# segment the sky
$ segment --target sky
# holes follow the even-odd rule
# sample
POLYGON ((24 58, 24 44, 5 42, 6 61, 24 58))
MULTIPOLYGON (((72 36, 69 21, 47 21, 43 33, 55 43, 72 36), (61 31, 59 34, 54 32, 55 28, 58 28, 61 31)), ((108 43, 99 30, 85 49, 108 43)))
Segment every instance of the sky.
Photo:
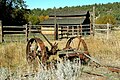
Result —
POLYGON ((72 6, 76 6, 89 5, 97 3, 97 4, 101 3, 105 3, 104 4, 111 2, 110 3, 116 2, 120 2, 120 0, 23 0, 27 2, 25 3, 29 6, 26 8, 31 9, 38 8, 45 9, 52 8, 56 7, 56 8, 68 6, 71 7, 72 6))

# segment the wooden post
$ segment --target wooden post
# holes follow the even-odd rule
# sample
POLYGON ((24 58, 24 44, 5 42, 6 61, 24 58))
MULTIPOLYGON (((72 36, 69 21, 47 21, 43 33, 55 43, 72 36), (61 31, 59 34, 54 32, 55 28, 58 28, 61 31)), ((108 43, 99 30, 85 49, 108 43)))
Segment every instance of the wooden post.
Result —
POLYGON ((92 27, 90 22, 90 35, 94 34, 92 32, 92 27))
POLYGON ((26 43, 28 40, 28 34, 29 30, 28 32, 28 27, 26 23, 24 26, 26 28, 25 32, 26 38, 26 43))
POLYGON ((74 26, 72 26, 72 36, 74 36, 74 26))
POLYGON ((66 34, 68 40, 69 32, 69 26, 66 26, 66 31, 67 29, 66 34))
POLYGON ((79 37, 79 26, 77 24, 77 34, 79 37))
POLYGON ((109 29, 110 25, 111 24, 107 23, 107 37, 105 38, 109 39, 109 29))
POLYGON ((95 6, 93 6, 93 37, 95 34, 95 6))
POLYGON ((58 40, 58 28, 56 16, 56 8, 54 6, 54 15, 55 13, 54 20, 54 40, 58 40))
POLYGON ((83 34, 82 27, 82 25, 80 25, 81 32, 81 36, 83 34))
POLYGON ((2 25, 2 21, 0 19, 0 43, 4 42, 3 41, 3 32, 2 27, 3 29, 2 25))
POLYGON ((61 40, 63 37, 63 31, 64 27, 63 26, 59 26, 61 27, 61 40))
POLYGON ((56 41, 57 39, 58 41, 58 25, 56 23, 55 28, 55 30, 54 35, 56 36, 54 36, 56 41))
POLYGON ((56 17, 56 13, 55 11, 54 22, 54 40, 58 40, 58 27, 56 17))
POLYGON ((32 24, 33 23, 29 22, 29 28, 27 24, 27 26, 29 34, 30 36, 31 34, 31 30, 32 24))

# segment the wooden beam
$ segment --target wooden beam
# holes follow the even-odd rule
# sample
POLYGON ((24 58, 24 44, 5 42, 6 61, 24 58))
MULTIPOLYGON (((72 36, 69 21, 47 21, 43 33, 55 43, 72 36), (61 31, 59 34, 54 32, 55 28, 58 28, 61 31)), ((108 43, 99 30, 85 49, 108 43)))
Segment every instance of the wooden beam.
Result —
POLYGON ((2 25, 2 21, 0 19, 0 41, 2 44, 3 40, 3 32, 2 27, 3 29, 2 25))
MULTIPOLYGON (((86 16, 86 14, 82 14, 84 15, 56 15, 56 17, 79 17, 86 16)), ((49 15, 49 17, 55 17, 55 15, 49 15)))

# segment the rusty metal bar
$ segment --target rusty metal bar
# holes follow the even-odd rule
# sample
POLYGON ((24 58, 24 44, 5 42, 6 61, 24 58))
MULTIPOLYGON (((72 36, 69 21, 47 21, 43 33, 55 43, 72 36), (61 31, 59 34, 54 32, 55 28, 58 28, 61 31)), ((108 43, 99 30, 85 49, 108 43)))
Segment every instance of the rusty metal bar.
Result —
POLYGON ((48 40, 44 34, 40 33, 50 45, 51 47, 52 45, 52 43, 48 40))

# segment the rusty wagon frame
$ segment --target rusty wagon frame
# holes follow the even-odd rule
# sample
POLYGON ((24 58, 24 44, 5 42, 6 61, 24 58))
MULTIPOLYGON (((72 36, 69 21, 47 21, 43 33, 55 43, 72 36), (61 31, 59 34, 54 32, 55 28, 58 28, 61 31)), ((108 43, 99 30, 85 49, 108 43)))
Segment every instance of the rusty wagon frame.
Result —
POLYGON ((90 56, 88 50, 87 45, 84 40, 83 40, 81 36, 79 36, 71 37, 67 42, 65 47, 61 50, 58 49, 58 43, 54 42, 56 43, 53 44, 46 38, 46 36, 41 33, 42 35, 49 44, 50 44, 51 48, 49 51, 47 45, 46 47, 43 41, 39 38, 31 38, 28 42, 26 52, 26 58, 29 64, 32 63, 33 60, 34 62, 35 58, 38 58, 40 63, 45 64, 47 63, 45 62, 48 62, 51 57, 56 56, 57 56, 57 59, 55 60, 60 60, 62 58, 66 58, 72 61, 74 58, 79 58, 82 62, 83 63, 87 63, 90 59, 83 54, 85 54, 89 56, 90 56), (80 50, 80 46, 82 45, 82 50, 80 50), (35 43, 34 46, 35 47, 31 46, 34 44, 33 43, 35 43), (70 45, 74 45, 77 47, 72 46, 70 45), (73 42, 75 40, 78 42, 73 42), (76 43, 77 43, 77 45, 73 44, 76 43))
POLYGON ((85 42, 83 38, 82 40, 82 36, 77 36, 69 38, 67 42, 65 47, 62 50, 58 49, 58 43, 55 42, 53 45, 46 37, 46 36, 41 33, 41 34, 50 45, 51 46, 50 49, 50 51, 47 46, 45 46, 44 42, 39 38, 32 38, 28 41, 26 49, 26 57, 27 61, 29 64, 33 64, 35 60, 39 63, 37 64, 42 64, 44 66, 48 66, 46 67, 50 66, 51 61, 52 62, 56 64, 57 61, 60 62, 62 61, 63 63, 64 59, 67 59, 71 61, 78 59, 79 59, 80 63, 83 64, 87 64, 91 59, 91 61, 96 63, 98 65, 104 67, 113 72, 120 72, 120 68, 113 67, 104 65, 102 64, 98 61, 90 56, 86 42, 85 42))

